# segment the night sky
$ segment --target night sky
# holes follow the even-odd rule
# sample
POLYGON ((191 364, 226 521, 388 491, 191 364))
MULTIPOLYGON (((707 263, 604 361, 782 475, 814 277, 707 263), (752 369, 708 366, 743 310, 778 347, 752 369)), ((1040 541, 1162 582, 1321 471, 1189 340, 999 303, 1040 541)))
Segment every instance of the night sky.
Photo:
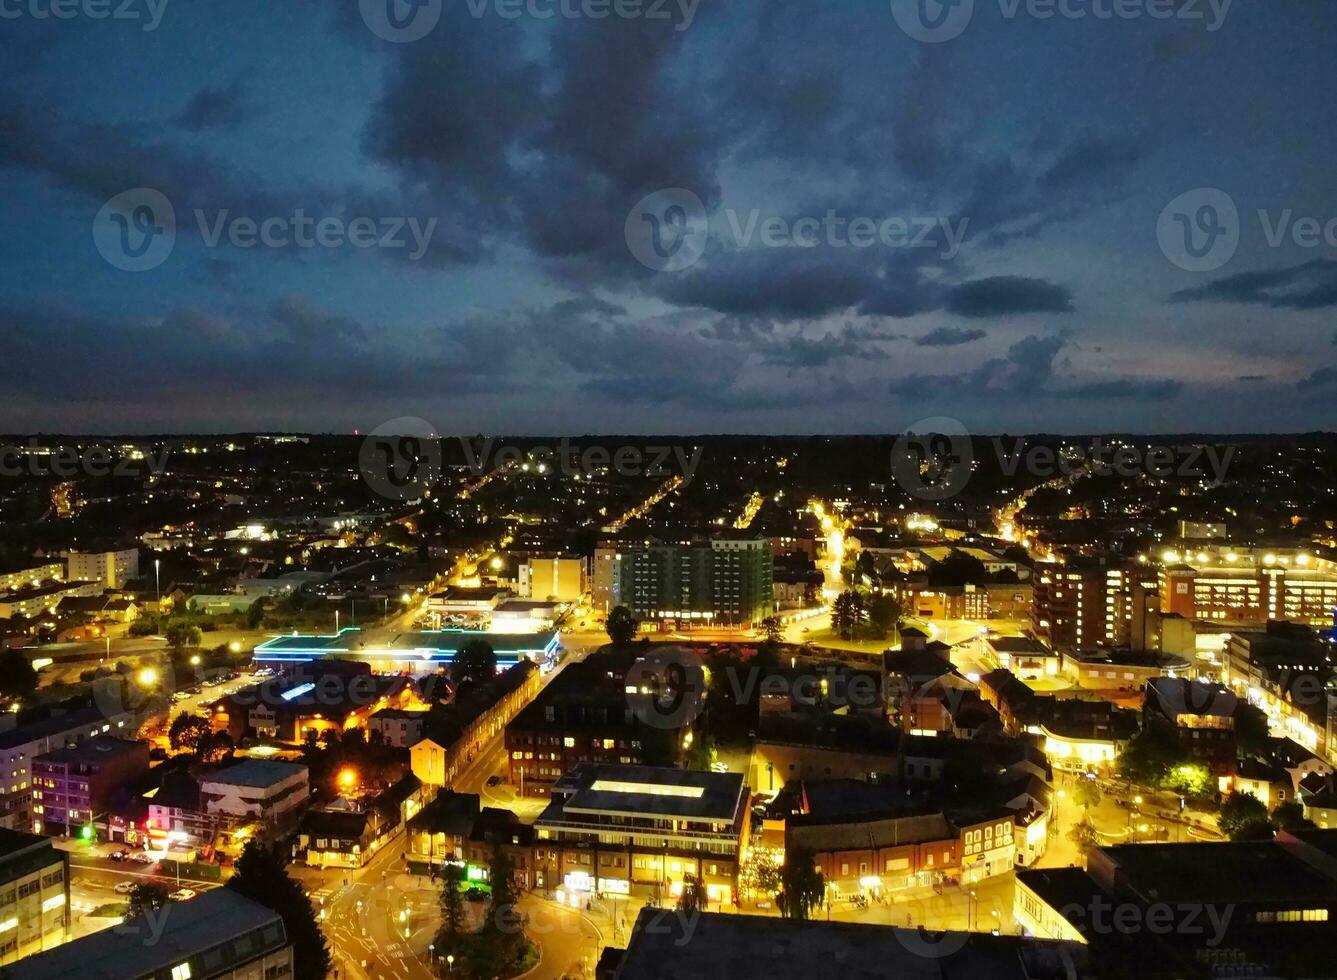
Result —
POLYGON ((902 0, 690 0, 650 0, 600 19, 613 0, 530 0, 428 0, 416 9, 403 0, 109 0, 132 17, 91 18, 99 0, 71 0, 72 19, 42 18, 52 0, 5 0, 0 6, 0 145, 5 221, 0 243, 0 430, 15 432, 367 431, 396 416, 422 416, 445 432, 879 432, 946 415, 977 431, 1289 431, 1337 427, 1337 7, 1326 0, 1067 0, 1073 18, 1038 2, 902 0), (294 216, 326 222, 326 243, 295 244, 294 216), (925 11, 956 36, 918 41, 925 11), (285 230, 251 246, 243 218, 285 230), (393 42, 394 22, 422 38, 393 42))

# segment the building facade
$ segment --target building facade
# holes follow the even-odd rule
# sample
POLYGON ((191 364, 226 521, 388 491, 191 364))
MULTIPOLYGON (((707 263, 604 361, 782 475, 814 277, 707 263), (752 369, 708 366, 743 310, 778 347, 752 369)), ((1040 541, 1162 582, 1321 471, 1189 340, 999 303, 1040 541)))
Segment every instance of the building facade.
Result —
POLYGON ((34 832, 69 835, 76 828, 92 825, 99 816, 105 818, 114 791, 146 774, 149 766, 149 748, 147 743, 98 736, 76 745, 39 755, 33 761, 32 819, 34 832))
POLYGON ((70 918, 68 855, 63 851, 56 849, 48 838, 9 830, 0 830, 0 967, 60 945, 69 940, 70 918))
POLYGON ((725 628, 749 628, 774 612, 772 579, 773 559, 767 539, 720 539, 690 544, 646 544, 620 548, 610 556, 604 549, 596 553, 596 575, 605 579, 597 583, 596 605, 602 610, 626 604, 637 619, 661 629, 677 630, 698 627, 725 628))
POLYGON ((70 551, 67 556, 68 580, 73 581, 97 582, 103 591, 119 589, 128 581, 139 578, 139 552, 137 547, 125 550, 87 553, 70 551))

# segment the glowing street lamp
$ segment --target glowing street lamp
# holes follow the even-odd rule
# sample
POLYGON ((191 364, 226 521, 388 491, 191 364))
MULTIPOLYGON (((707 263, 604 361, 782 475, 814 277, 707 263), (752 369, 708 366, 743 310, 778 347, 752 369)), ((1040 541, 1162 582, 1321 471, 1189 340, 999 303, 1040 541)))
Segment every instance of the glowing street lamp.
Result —
POLYGON ((358 783, 358 775, 356 771, 350 767, 342 769, 338 776, 338 782, 341 788, 346 791, 350 791, 356 787, 358 783))
POLYGON ((146 667, 138 672, 137 679, 140 684, 147 687, 156 684, 159 678, 158 670, 151 667, 146 667))

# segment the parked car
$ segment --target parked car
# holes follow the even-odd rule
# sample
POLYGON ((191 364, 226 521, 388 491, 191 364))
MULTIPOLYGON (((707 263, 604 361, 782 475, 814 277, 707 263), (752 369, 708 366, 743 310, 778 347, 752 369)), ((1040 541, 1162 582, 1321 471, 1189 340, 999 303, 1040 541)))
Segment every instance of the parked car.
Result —
POLYGON ((120 881, 115 885, 114 889, 117 894, 127 895, 135 889, 137 883, 129 881, 120 881))
POLYGON ((137 863, 146 864, 155 864, 156 860, 152 855, 142 851, 139 851, 129 854, 129 860, 137 863))
POLYGON ((470 888, 465 893, 466 900, 477 902, 483 902, 487 900, 488 894, 486 891, 480 888, 470 888))
POLYGON ((186 901, 195 897, 196 893, 193 889, 182 887, 170 893, 168 897, 171 901, 186 901))
POLYGON ((499 785, 504 781, 502 776, 498 775, 492 775, 487 779, 486 784, 489 787, 493 787, 499 785))
POLYGON ((127 856, 126 852, 123 850, 116 850, 109 855, 110 859, 114 861, 122 861, 126 860, 127 856))

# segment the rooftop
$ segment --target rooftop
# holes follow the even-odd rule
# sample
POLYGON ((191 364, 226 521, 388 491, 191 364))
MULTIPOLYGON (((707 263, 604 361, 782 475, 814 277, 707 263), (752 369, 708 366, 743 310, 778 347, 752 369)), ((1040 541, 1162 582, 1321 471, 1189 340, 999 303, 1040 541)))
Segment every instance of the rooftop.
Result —
POLYGON ((820 977, 836 973, 842 980, 883 980, 887 978, 967 980, 1045 980, 1084 973, 1072 964, 1083 955, 1076 945, 978 933, 932 933, 880 925, 790 920, 762 916, 704 913, 686 925, 680 917, 645 908, 636 921, 618 977, 622 980, 672 980, 682 977, 728 977, 732 980, 774 980, 776 976, 820 977))
POLYGON ((169 914, 133 919, 114 929, 107 929, 22 960, 20 965, 1 972, 27 980, 108 980, 152 976, 188 961, 193 967, 185 976, 203 977, 217 975, 287 944, 281 920, 275 912, 225 887, 207 891, 190 901, 171 903, 169 914), (259 930, 260 943, 250 942, 244 951, 235 947, 234 940, 259 930), (205 952, 221 946, 219 963, 209 968, 202 959, 205 952))
MULTIPOLYGON (((1130 844, 1101 848, 1104 855, 1116 865, 1120 887, 1142 895, 1146 901, 1238 903, 1245 904, 1307 900, 1337 901, 1337 878, 1321 871, 1294 849, 1275 841, 1263 841, 1178 844, 1130 844)), ((1305 842, 1321 852, 1337 838, 1337 831, 1327 831, 1318 844, 1305 842)))
POLYGON ((284 781, 298 774, 307 772, 307 767, 300 764, 271 760, 248 759, 226 768, 202 775, 200 779, 202 784, 213 783, 258 787, 270 786, 284 781))
POLYGON ((91 763, 103 761, 119 756, 134 754, 143 754, 146 759, 149 751, 147 743, 102 736, 81 741, 78 745, 60 748, 37 756, 34 760, 49 763, 91 763))
POLYGON ((732 823, 745 802, 746 788, 741 774, 704 772, 660 767, 621 765, 582 765, 571 771, 553 786, 554 801, 539 819, 540 824, 546 820, 561 820, 563 814, 572 815, 618 814, 640 817, 666 817, 732 823), (556 799, 560 794, 567 794, 564 800, 556 799))

